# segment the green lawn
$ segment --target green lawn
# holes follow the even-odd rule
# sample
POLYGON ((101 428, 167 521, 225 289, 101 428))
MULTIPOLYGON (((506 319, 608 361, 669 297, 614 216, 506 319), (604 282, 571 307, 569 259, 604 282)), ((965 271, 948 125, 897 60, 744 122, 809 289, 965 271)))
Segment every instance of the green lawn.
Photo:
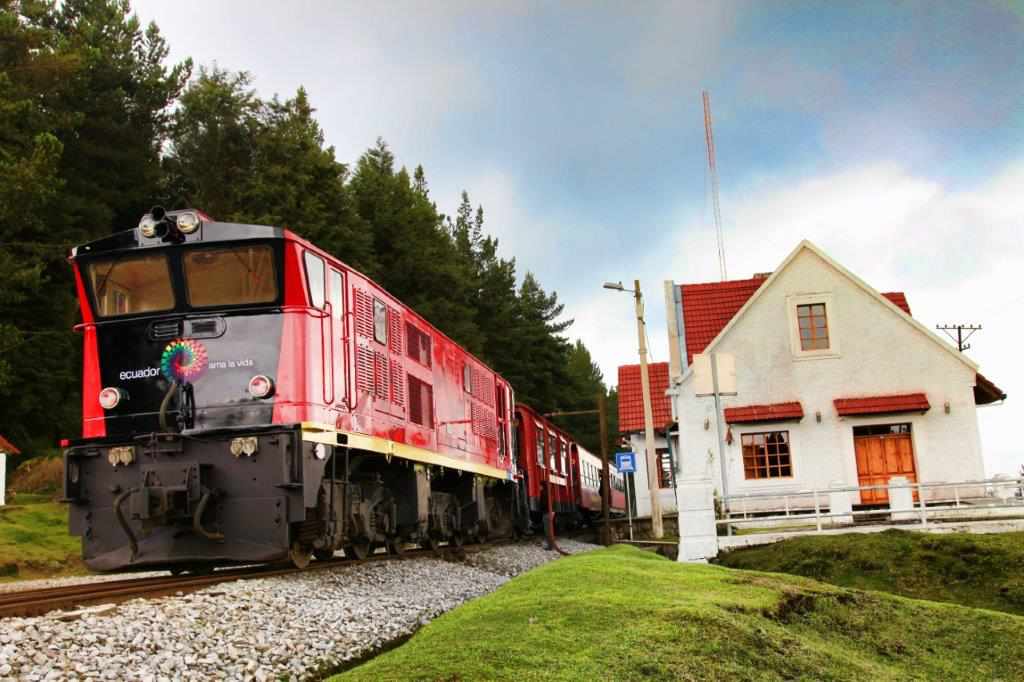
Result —
POLYGON ((720 556, 718 562, 729 567, 800 575, 846 587, 884 591, 915 598, 952 602, 1024 615, 1024 533, 982 534, 933 534, 889 529, 883 533, 804 536, 772 544, 731 551, 720 556))
POLYGON ((80 540, 68 534, 66 505, 22 495, 18 499, 19 503, 0 508, 0 580, 83 572, 80 556, 80 540))
POLYGON ((555 561, 514 579, 494 593, 449 612, 421 629, 409 642, 333 679, 348 680, 722 680, 823 679, 846 680, 913 679, 1024 679, 1024 660, 1018 646, 1024 637, 1024 618, 992 611, 913 600, 883 594, 842 589, 801 578, 732 570, 716 566, 679 564, 625 545, 555 561))

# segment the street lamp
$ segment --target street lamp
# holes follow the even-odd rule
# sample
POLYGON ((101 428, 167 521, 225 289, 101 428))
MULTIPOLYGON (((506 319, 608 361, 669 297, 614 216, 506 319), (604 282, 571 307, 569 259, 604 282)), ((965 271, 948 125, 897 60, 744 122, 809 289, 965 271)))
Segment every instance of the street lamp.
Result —
POLYGON ((641 383, 644 412, 647 473, 651 502, 652 533, 657 540, 664 536, 662 513, 656 476, 657 468, 652 405, 647 359, 647 352, 643 302, 639 279, 634 281, 634 289, 626 289, 621 282, 605 282, 602 288, 634 294, 641 374, 641 383))

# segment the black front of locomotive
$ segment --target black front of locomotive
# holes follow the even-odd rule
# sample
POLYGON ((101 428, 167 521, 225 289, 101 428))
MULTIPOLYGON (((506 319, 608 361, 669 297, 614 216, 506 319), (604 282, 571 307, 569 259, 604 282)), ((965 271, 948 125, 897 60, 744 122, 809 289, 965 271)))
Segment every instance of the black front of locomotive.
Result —
POLYGON ((276 228, 208 222, 192 211, 145 217, 139 227, 75 249, 72 259, 83 302, 85 349, 83 356, 83 435, 65 454, 65 496, 70 505, 71 533, 82 537, 83 557, 90 569, 102 571, 271 561, 287 557, 290 521, 303 519, 302 463, 304 445, 297 427, 273 424, 275 381, 281 355, 284 233, 276 228))

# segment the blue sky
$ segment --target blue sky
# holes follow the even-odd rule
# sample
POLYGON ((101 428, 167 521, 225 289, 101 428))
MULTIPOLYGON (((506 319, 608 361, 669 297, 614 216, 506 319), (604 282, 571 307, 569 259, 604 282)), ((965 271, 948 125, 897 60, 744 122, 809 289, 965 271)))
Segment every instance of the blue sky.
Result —
POLYGON ((657 360, 666 356, 661 282, 718 279, 706 184, 701 89, 711 91, 730 277, 773 269, 801 238, 809 238, 879 290, 906 290, 916 317, 929 326, 948 321, 981 322, 971 355, 1011 397, 1005 405, 980 411, 989 472, 1015 470, 1024 458, 1012 435, 1024 401, 1024 374, 1016 341, 1024 330, 1024 293, 1017 284, 1024 261, 1024 5, 1020 2, 701 3, 217 2, 140 0, 132 3, 142 19, 158 21, 176 57, 252 73, 259 93, 289 95, 304 84, 340 160, 352 161, 380 135, 390 142, 401 163, 424 165, 438 206, 452 213, 463 188, 485 208, 488 229, 502 240, 503 251, 559 293, 576 322, 569 333, 583 339, 613 382, 617 365, 635 360, 628 298, 600 289, 602 280, 641 278, 647 298, 652 347, 657 360))

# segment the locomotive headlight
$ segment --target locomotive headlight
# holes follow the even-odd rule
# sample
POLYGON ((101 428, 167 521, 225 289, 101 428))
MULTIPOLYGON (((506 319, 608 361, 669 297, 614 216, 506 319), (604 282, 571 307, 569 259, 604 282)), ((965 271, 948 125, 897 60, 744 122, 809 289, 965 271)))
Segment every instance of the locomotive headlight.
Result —
POLYGON ((230 442, 229 447, 230 453, 237 458, 243 455, 247 456, 251 456, 257 452, 258 448, 258 438, 254 436, 242 437, 233 438, 230 442))
POLYGON ((250 437, 242 438, 242 453, 248 456, 254 455, 258 448, 258 438, 254 436, 250 437))
POLYGON ((156 237, 157 231, 157 222, 148 214, 141 219, 138 227, 142 235, 148 238, 156 237))
POLYGON ((272 379, 264 375, 256 375, 251 378, 248 385, 248 391, 253 398, 260 399, 268 397, 274 392, 274 384, 272 379))
POLYGON ((194 232, 199 228, 200 222, 197 214, 188 212, 177 215, 176 223, 179 230, 184 234, 190 234, 194 232))
POLYGON ((105 410, 110 410, 116 407, 122 399, 126 397, 125 392, 118 388, 112 387, 105 387, 99 393, 98 399, 101 407, 105 410))
POLYGON ((327 448, 325 444, 321 443, 316 443, 313 448, 313 453, 316 459, 320 460, 324 460, 327 455, 327 448))
POLYGON ((134 448, 133 446, 112 447, 108 452, 108 461, 112 466, 116 467, 120 464, 126 466, 132 463, 135 459, 134 448))

